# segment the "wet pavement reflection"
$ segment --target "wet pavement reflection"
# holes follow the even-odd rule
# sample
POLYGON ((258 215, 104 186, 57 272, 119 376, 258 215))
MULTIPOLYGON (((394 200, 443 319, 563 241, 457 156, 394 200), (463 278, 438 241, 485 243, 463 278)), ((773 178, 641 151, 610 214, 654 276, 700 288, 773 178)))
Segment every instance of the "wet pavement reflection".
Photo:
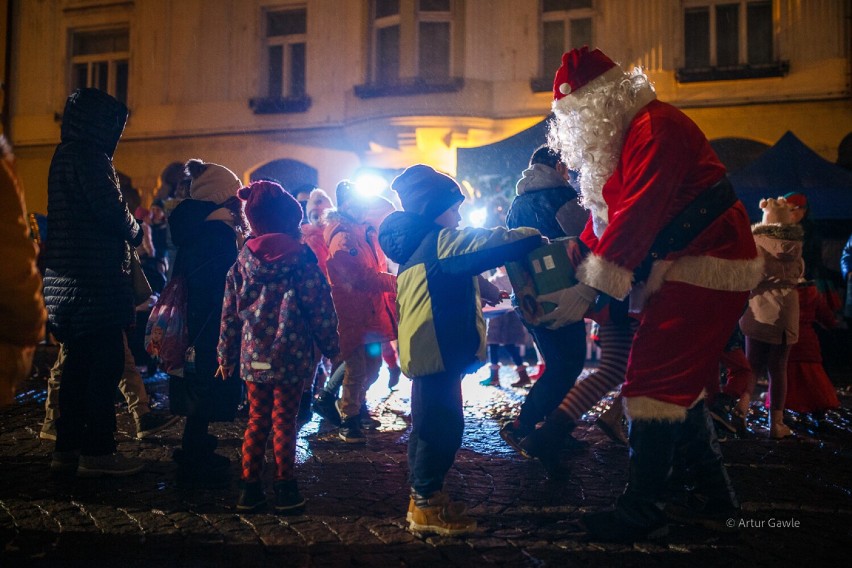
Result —
MULTIPOLYGON (((627 449, 612 443, 593 422, 613 402, 610 394, 584 416, 562 458, 563 473, 551 477, 538 462, 524 459, 506 446, 497 433, 503 421, 515 417, 528 390, 508 386, 516 379, 510 367, 502 367, 500 388, 480 385, 487 368, 463 380, 466 425, 462 448, 446 481, 446 490, 466 503, 481 526, 475 535, 463 539, 412 535, 406 530, 405 513, 408 501, 406 450, 410 420, 410 382, 403 377, 395 391, 388 391, 386 369, 368 393, 368 406, 381 425, 369 432, 366 446, 341 443, 334 428, 315 414, 300 428, 297 447, 298 478, 309 505, 305 514, 295 517, 238 514, 235 508, 244 418, 211 428, 220 440, 218 452, 231 459, 230 478, 203 485, 184 485, 177 480, 170 452, 180 444, 182 421, 150 439, 136 441, 134 424, 120 402, 117 406, 119 450, 147 461, 146 471, 129 479, 57 480, 47 474, 52 443, 39 439, 46 383, 44 372, 22 385, 14 405, 0 412, 0 566, 114 564, 173 566, 349 566, 467 566, 472 563, 503 566, 678 564, 788 563, 793 559, 831 564, 852 539, 852 395, 848 387, 839 391, 843 407, 819 419, 788 413, 797 439, 778 442, 767 439, 767 414, 760 400, 753 403, 749 419, 753 434, 744 440, 731 436, 721 440, 725 461, 743 504, 743 519, 793 518, 801 523, 800 529, 747 529, 722 534, 699 527, 676 527, 666 542, 613 545, 589 542, 577 520, 583 512, 611 506, 622 490, 626 479, 627 449)), ((155 409, 168 409, 167 377, 157 374, 145 380, 155 409)), ((265 481, 271 486, 271 467, 266 468, 265 481)))

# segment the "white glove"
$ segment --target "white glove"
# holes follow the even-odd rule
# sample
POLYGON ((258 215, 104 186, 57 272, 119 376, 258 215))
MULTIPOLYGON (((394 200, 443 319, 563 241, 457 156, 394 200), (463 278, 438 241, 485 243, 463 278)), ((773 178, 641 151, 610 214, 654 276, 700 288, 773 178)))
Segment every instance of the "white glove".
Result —
POLYGON ((547 302, 557 304, 556 309, 540 318, 539 324, 547 324, 548 328, 555 329, 574 322, 582 321, 586 313, 594 302, 598 294, 598 290, 579 282, 577 285, 537 297, 539 303, 547 302))

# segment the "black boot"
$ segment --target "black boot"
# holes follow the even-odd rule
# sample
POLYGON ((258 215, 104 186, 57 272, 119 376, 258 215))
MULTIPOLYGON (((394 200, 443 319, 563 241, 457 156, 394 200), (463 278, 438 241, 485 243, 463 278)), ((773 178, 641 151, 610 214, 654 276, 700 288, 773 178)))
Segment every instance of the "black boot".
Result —
POLYGON ((341 440, 348 443, 366 443, 366 438, 361 430, 360 417, 356 415, 343 420, 339 429, 338 434, 341 440))
POLYGON ((519 442, 519 446, 522 454, 529 457, 538 459, 545 468, 549 475, 554 476, 561 473, 561 452, 566 442, 576 425, 574 422, 565 420, 560 417, 548 417, 542 427, 534 430, 519 442))
POLYGON ((172 456, 178 466, 177 479, 182 486, 202 486, 217 487, 228 483, 230 460, 214 451, 218 444, 217 438, 210 434, 204 434, 197 438, 192 437, 184 439, 182 448, 175 449, 172 456))
POLYGON ((676 469, 683 471, 675 471, 689 489, 677 495, 666 507, 666 514, 673 520, 686 523, 699 524, 708 528, 725 530, 724 520, 738 516, 739 510, 739 503, 723 462, 723 458, 710 415, 702 401, 687 412, 687 417, 677 438, 675 458, 676 469))
POLYGON ((282 514, 297 514, 303 512, 306 501, 299 491, 296 478, 291 480, 278 481, 274 483, 275 499, 275 512, 282 514))
POLYGON ((324 419, 332 423, 333 425, 338 426, 341 424, 341 418, 336 406, 336 399, 334 395, 325 391, 321 391, 313 401, 313 411, 324 419))
POLYGON ((254 512, 263 509, 267 504, 265 495, 260 481, 248 482, 242 480, 240 492, 236 508, 238 511, 249 512, 254 512))
POLYGON ((619 498, 614 510, 584 514, 581 520, 593 540, 614 542, 629 542, 657 538, 668 534, 668 523, 662 508, 672 463, 676 439, 681 423, 657 420, 632 420, 629 437, 630 445, 628 481, 624 494, 619 498))
POLYGON ((721 391, 715 398, 712 405, 709 410, 711 416, 714 422, 729 433, 737 433, 737 428, 733 416, 733 412, 737 402, 735 398, 721 391))

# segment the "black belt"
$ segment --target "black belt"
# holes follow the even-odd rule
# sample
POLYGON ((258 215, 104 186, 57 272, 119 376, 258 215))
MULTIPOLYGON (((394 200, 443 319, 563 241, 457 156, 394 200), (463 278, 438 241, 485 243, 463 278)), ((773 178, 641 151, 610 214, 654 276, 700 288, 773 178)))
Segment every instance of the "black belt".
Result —
POLYGON ((653 243, 647 256, 634 272, 635 282, 645 281, 649 275, 654 261, 661 260, 671 253, 685 249, 695 238, 738 201, 737 197, 732 186, 727 177, 723 177, 720 181, 704 191, 682 211, 667 225, 662 229, 653 243))

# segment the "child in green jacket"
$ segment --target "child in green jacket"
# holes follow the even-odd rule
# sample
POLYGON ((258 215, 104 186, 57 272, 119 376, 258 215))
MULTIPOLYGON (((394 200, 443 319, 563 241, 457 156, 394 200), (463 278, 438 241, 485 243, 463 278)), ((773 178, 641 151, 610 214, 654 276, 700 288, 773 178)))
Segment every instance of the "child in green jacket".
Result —
POLYGON ((451 535, 475 531, 476 521, 464 515, 464 505, 450 501, 443 489, 443 482, 461 444, 464 425, 461 388, 461 378, 485 362, 486 340, 477 275, 520 257, 542 244, 542 236, 534 229, 457 229, 460 222, 459 207, 465 198, 452 178, 420 163, 408 168, 391 183, 405 211, 392 213, 380 226, 379 242, 388 257, 400 265, 397 283, 399 318, 399 349, 402 372, 412 379, 412 428, 408 451, 411 491, 408 519, 412 531, 451 535))

